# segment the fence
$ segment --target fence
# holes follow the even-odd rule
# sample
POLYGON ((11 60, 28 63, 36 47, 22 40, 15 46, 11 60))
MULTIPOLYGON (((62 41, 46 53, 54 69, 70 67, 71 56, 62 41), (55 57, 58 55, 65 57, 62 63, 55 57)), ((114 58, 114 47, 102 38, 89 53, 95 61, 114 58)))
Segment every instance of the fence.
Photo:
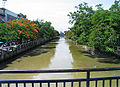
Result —
POLYGON ((19 80, 21 79, 17 80, 0 80, 0 87, 116 87, 120 87, 120 81, 119 83, 120 76, 104 77, 91 78, 91 72, 95 72, 98 73, 96 72, 113 71, 120 70, 120 67, 115 67, 117 68, 104 68, 88 69, 74 69, 58 70, 24 70, 26 71, 22 70, 19 71, 15 70, 10 70, 6 71, 2 70, 1 69, 0 74, 5 73, 9 74, 14 73, 12 74, 17 73, 23 73, 21 74, 28 73, 44 73, 42 74, 47 73, 70 73, 81 72, 85 72, 86 74, 86 78, 68 79, 58 79, 42 80, 19 80), (90 83, 93 82, 94 80, 94 86, 90 86, 90 83), (116 85, 112 86, 112 80, 114 80, 114 84, 116 85), (101 81, 101 85, 98 85, 98 81, 101 81), (85 85, 81 85, 82 82, 85 82, 85 85), (107 81, 107 86, 105 85, 106 79, 107 81), (73 84, 77 83, 78 84, 77 86, 73 84), (62 83, 62 85, 59 84, 62 83))
MULTIPOLYGON (((50 39, 46 38, 41 38, 41 39, 33 41, 27 42, 20 44, 6 47, 1 48, 0 51, 0 62, 15 56, 23 52, 31 49, 46 42, 54 38, 49 38, 50 39)), ((53 37, 55 38, 57 37, 53 37)))

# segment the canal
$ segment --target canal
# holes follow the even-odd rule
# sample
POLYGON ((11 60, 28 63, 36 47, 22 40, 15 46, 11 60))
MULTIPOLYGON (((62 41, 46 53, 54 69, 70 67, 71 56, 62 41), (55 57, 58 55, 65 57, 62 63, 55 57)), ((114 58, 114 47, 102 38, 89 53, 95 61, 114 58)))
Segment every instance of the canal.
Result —
MULTIPOLYGON (((2 70, 37 70, 54 69, 75 69, 92 68, 99 68, 116 67, 120 67, 120 60, 112 57, 95 57, 86 52, 82 49, 80 45, 77 45, 73 43, 73 42, 69 40, 65 40, 65 38, 59 38, 61 39, 56 39, 41 46, 34 48, 34 49, 20 55, 15 58, 10 60, 3 63, 1 63, 0 68, 2 70)), ((55 78, 53 79, 63 78, 61 79, 70 78, 83 78, 87 75, 83 73, 65 73, 59 74, 61 73, 53 74, 40 74, 36 73, 34 74, 2 74, 0 75, 0 79, 8 80, 15 79, 13 80, 20 79, 48 79, 55 78)), ((105 72, 93 73, 92 72, 91 77, 108 76, 120 76, 120 71, 111 71, 109 72, 105 72)))

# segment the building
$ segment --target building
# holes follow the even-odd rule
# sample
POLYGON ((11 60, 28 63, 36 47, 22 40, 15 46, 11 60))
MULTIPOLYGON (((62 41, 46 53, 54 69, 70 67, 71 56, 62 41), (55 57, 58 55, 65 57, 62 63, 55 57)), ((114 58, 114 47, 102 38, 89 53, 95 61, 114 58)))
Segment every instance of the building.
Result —
POLYGON ((5 21, 5 13, 3 8, 0 8, 0 21, 5 21))
POLYGON ((3 22, 16 19, 17 18, 17 14, 11 11, 4 8, 0 8, 0 21, 4 21, 3 22))

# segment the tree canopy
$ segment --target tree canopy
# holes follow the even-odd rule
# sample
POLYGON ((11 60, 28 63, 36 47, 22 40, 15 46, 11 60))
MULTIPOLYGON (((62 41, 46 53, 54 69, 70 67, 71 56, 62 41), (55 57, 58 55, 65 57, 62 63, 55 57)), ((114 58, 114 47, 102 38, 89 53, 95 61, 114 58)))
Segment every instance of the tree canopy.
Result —
POLYGON ((96 5, 97 10, 93 10, 93 8, 88 6, 88 4, 84 2, 75 7, 77 10, 73 12, 71 12, 67 15, 71 18, 70 19, 69 23, 73 24, 73 27, 71 27, 67 34, 72 40, 76 40, 77 42, 81 44, 85 44, 91 47, 100 50, 98 51, 107 52, 114 52, 115 50, 115 48, 114 47, 119 45, 120 39, 120 0, 118 1, 116 0, 112 6, 111 6, 109 10, 105 10, 102 8, 102 4, 96 5))
POLYGON ((8 21, 7 24, 3 23, 0 23, 0 30, 1 28, 0 33, 0 40, 7 40, 5 39, 11 40, 18 39, 23 40, 21 39, 27 40, 31 39, 32 40, 36 40, 40 38, 45 38, 43 37, 50 38, 56 36, 56 32, 58 32, 53 28, 55 27, 51 26, 51 22, 45 21, 47 22, 41 21, 43 20, 39 21, 38 20, 34 21, 31 21, 26 18, 26 15, 24 19, 24 17, 21 17, 25 15, 21 14, 19 15, 23 15, 22 16, 19 17, 21 18, 12 21, 8 21))

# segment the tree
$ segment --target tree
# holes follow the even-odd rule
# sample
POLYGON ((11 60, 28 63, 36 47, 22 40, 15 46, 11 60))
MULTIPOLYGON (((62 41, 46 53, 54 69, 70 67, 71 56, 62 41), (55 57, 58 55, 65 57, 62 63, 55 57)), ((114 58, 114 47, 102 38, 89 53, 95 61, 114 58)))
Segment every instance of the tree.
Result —
POLYGON ((82 44, 87 42, 88 40, 88 35, 90 31, 92 25, 91 22, 92 16, 94 13, 93 9, 91 8, 93 7, 89 7, 87 3, 83 2, 85 3, 79 4, 79 5, 75 7, 75 8, 78 10, 72 13, 71 11, 68 15, 70 18, 69 24, 70 23, 75 25, 71 28, 70 29, 72 32, 72 37, 70 37, 74 40, 77 40, 79 44, 80 42, 82 44))
POLYGON ((24 18, 28 17, 27 16, 21 13, 18 14, 18 19, 24 18))
POLYGON ((51 22, 47 22, 49 21, 44 22, 43 20, 35 20, 37 21, 32 21, 33 23, 37 23, 40 30, 39 31, 39 36, 42 38, 46 37, 47 38, 53 37, 56 36, 56 31, 52 25, 51 27, 51 22))
POLYGON ((102 4, 99 4, 94 7, 97 7, 97 10, 105 10, 102 8, 102 4))
POLYGON ((109 10, 114 11, 120 11, 120 0, 115 0, 114 4, 111 6, 109 10))
POLYGON ((68 16, 70 17, 70 21, 69 22, 74 25, 73 26, 67 34, 69 33, 72 40, 77 40, 77 42, 81 44, 85 44, 93 48, 103 52, 115 52, 115 46, 119 46, 120 44, 120 12, 120 0, 118 1, 116 0, 114 4, 113 4, 109 10, 105 10, 102 8, 102 4, 100 4, 96 5, 97 9, 95 12, 92 8, 87 5, 87 3, 79 4, 79 6, 76 6, 77 9, 78 10, 72 13, 71 11, 68 16))
POLYGON ((92 22, 94 25, 92 31, 89 36, 89 40, 88 45, 96 49, 100 49, 98 50, 108 52, 113 52, 115 51, 114 47, 118 45, 118 41, 117 43, 119 36, 120 38, 119 32, 120 34, 120 25, 119 27, 120 21, 120 13, 118 12, 111 11, 105 10, 98 10, 93 16, 92 22))
POLYGON ((14 37, 16 34, 17 33, 13 30, 12 26, 7 25, 4 23, 0 23, 0 40, 5 40, 6 39, 10 40, 11 39, 15 39, 15 37, 14 37), (8 35, 9 35, 9 36, 8 37, 8 35))

